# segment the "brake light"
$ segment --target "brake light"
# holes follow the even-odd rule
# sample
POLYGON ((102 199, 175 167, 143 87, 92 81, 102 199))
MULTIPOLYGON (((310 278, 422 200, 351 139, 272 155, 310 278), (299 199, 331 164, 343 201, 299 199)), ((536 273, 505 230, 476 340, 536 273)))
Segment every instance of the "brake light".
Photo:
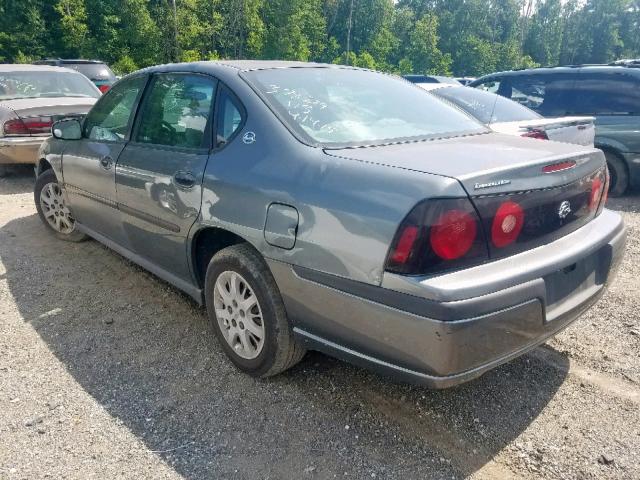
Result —
POLYGON ((458 210, 450 210, 441 215, 431 229, 430 236, 431 247, 438 256, 445 260, 454 260, 463 256, 468 253, 477 235, 477 222, 469 213, 458 210))
POLYGON ((3 130, 5 135, 37 135, 50 133, 51 127, 53 123, 51 117, 28 117, 21 119, 12 119, 4 123, 3 130))
POLYGON ((543 130, 539 129, 530 129, 530 130, 526 132, 521 135, 523 137, 532 138, 542 140, 549 140, 547 133, 543 130))
POLYGON ((468 197, 458 199, 432 199, 421 202, 413 209, 401 224, 392 243, 386 262, 386 271, 409 275, 423 275, 471 266, 488 260, 487 246, 477 213, 468 197))
POLYGON ((524 211, 520 205, 512 201, 506 201, 499 206, 493 221, 491 231, 491 239, 494 246, 498 248, 506 247, 516 241, 524 225, 524 211))
POLYGON ((104 94, 105 93, 110 89, 110 85, 106 84, 102 84, 104 85, 99 85, 98 88, 100 91, 100 92, 104 94))
POLYGON ((543 173, 553 173, 570 169, 576 167, 576 162, 572 160, 570 161, 566 161, 553 164, 547 165, 542 169, 543 173))
POLYGON ((599 176, 598 176, 593 179, 592 184, 590 197, 589 202, 589 210, 592 211, 596 210, 598 206, 601 199, 602 193, 603 182, 599 176))
POLYGON ((596 216, 600 214, 604 208, 608 199, 608 195, 610 186, 610 176, 609 172, 608 167, 605 167, 603 172, 604 178, 604 185, 602 191, 601 198, 597 209, 596 216))

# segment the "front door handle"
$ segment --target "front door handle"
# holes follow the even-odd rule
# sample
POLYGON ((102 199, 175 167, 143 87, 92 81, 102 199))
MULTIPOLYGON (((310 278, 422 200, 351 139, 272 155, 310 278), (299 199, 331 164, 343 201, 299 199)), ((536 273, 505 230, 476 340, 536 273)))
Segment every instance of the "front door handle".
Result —
POLYGON ((105 156, 100 160, 100 164, 102 168, 106 170, 110 170, 113 164, 113 159, 109 156, 105 156))
POLYGON ((179 171, 174 174, 174 181, 177 186, 184 188, 190 188, 196 185, 196 179, 194 175, 190 172, 183 171, 179 171))

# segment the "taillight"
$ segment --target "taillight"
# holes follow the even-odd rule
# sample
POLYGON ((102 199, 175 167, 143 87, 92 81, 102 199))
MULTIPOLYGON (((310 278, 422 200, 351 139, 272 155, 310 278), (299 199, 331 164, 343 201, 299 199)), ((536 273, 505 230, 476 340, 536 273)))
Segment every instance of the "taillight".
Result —
POLYGON ((100 92, 104 94, 105 93, 110 89, 110 85, 106 84, 102 84, 104 85, 99 85, 98 88, 100 91, 100 92))
POLYGON ((50 133, 52 124, 53 123, 51 117, 25 117, 27 118, 9 120, 3 124, 3 130, 5 135, 37 135, 50 133))
POLYGON ((524 212, 522 208, 519 204, 512 201, 505 201, 498 209, 493 219, 491 231, 491 240, 494 246, 498 248, 503 248, 511 244, 516 241, 524 225, 524 212))
POLYGON ((589 197, 589 210, 593 211, 596 210, 599 205, 601 199, 603 186, 603 180, 598 176, 592 180, 590 199, 589 197))
POLYGON ((20 119, 7 120, 3 125, 3 131, 5 135, 29 135, 30 133, 24 122, 20 119))
POLYGON ((600 214, 604 208, 608 199, 609 190, 610 186, 610 174, 607 166, 602 173, 604 179, 604 183, 600 200, 599 205, 597 209, 596 216, 600 214))
POLYGON ((388 255, 386 269, 391 272, 409 275, 426 275, 471 266, 487 260, 488 255, 486 243, 477 213, 468 197, 458 199, 435 199, 423 201, 412 210, 399 227, 388 255))
POLYGON ((530 130, 526 132, 521 135, 523 137, 538 139, 543 140, 549 140, 547 133, 543 130, 539 129, 530 129, 530 130))

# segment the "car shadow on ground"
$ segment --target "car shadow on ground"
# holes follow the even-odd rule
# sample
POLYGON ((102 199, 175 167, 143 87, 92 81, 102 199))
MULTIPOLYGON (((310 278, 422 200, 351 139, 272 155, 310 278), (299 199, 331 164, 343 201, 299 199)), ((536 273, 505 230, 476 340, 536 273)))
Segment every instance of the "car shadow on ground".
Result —
POLYGON ((627 192, 624 196, 616 198, 609 198, 606 205, 609 209, 621 212, 625 212, 636 213, 640 212, 640 190, 635 189, 627 192))
POLYGON ((22 165, 18 166, 11 166, 6 175, 0 177, 0 195, 8 195, 25 193, 33 191, 33 188, 35 180, 34 169, 33 165, 22 165))
POLYGON ((472 382, 450 390, 436 391, 397 382, 313 352, 289 372, 271 379, 257 380, 237 372, 208 334, 203 310, 182 294, 96 242, 66 243, 47 235, 36 214, 10 221, 0 229, 0 255, 6 270, 6 280, 24 321, 30 324, 83 389, 185 478, 296 478, 311 474, 316 478, 333 478, 333 474, 362 478, 376 471, 381 478, 458 478, 476 472, 528 427, 552 398, 565 379, 570 365, 565 357, 547 346, 501 367, 472 382))

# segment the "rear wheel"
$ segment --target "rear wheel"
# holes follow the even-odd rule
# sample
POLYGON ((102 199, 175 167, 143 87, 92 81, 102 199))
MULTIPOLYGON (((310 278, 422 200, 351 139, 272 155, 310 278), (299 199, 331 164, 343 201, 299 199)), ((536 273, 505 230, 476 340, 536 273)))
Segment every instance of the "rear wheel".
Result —
POLYGON ((625 163, 617 154, 610 152, 605 152, 605 155, 610 175, 610 184, 609 195, 612 197, 620 197, 625 193, 629 185, 629 176, 627 167, 625 163))
POLYGON ((205 294, 209 324, 226 354, 239 369, 253 376, 266 377, 275 375, 291 367, 301 360, 306 351, 295 338, 278 288, 268 267, 257 251, 248 244, 240 244, 225 248, 214 255, 209 264, 206 275, 205 294))
POLYGON ((86 235, 76 230, 76 224, 73 216, 65 202, 61 187, 53 170, 47 170, 37 178, 34 191, 34 198, 38 214, 43 222, 54 235, 60 239, 73 242, 77 242, 87 239, 86 235))

